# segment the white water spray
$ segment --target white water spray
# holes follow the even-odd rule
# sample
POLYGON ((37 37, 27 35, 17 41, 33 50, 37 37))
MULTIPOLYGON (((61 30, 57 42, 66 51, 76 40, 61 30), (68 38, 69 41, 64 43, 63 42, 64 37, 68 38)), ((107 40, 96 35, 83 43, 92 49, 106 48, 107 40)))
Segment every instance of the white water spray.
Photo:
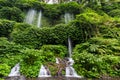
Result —
POLYGON ((10 77, 15 76, 20 76, 20 71, 19 73, 20 68, 20 64, 19 63, 15 65, 11 70, 11 71, 8 76, 10 77))
POLYGON ((70 59, 72 55, 72 47, 71 40, 72 39, 68 38, 68 47, 69 55, 70 59))
POLYGON ((67 13, 66 12, 64 16, 65 18, 65 22, 66 24, 72 20, 74 19, 74 18, 73 14, 67 13))
POLYGON ((66 75, 64 76, 69 77, 73 77, 82 78, 81 75, 80 77, 72 66, 74 64, 74 60, 71 58, 69 58, 68 65, 66 68, 66 75))
POLYGON ((58 0, 46 0, 45 2, 48 4, 57 4, 58 2, 58 0))
POLYGON ((38 77, 51 77, 50 72, 48 68, 42 65, 41 66, 38 77))
POLYGON ((37 26, 38 28, 41 27, 41 23, 42 15, 42 11, 40 9, 39 14, 37 22, 37 26))
POLYGON ((36 14, 36 10, 32 9, 30 9, 27 14, 25 20, 25 22, 29 24, 33 24, 33 22, 35 18, 36 14))

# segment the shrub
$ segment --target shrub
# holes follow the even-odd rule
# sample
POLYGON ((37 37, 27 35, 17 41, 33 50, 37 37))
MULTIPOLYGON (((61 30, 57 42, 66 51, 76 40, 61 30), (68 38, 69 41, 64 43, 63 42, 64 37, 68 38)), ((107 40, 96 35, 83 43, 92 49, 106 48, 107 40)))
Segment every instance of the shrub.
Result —
POLYGON ((43 64, 44 58, 44 56, 42 56, 40 51, 39 50, 29 49, 25 49, 27 50, 23 50, 21 51, 25 54, 23 54, 23 58, 21 62, 21 68, 20 72, 24 75, 28 77, 37 77, 39 72, 40 65, 43 64))
POLYGON ((113 17, 120 17, 120 9, 115 9, 111 11, 107 14, 113 17))
POLYGON ((0 64, 0 75, 1 79, 3 77, 9 76, 8 75, 10 71, 10 66, 9 66, 6 64, 0 64))
POLYGON ((58 5, 54 4, 55 5, 44 5, 43 10, 43 14, 51 23, 51 25, 54 25, 57 19, 58 20, 59 20, 61 16, 61 12, 58 8, 58 5))
POLYGON ((12 21, 22 22, 23 21, 23 17, 22 12, 19 8, 15 7, 2 7, 4 8, 0 9, 0 18, 5 19, 14 20, 12 21))
POLYGON ((7 2, 7 0, 0 0, 0 8, 1 8, 8 5, 7 2))
POLYGON ((107 55, 99 55, 101 56, 91 54, 86 52, 87 51, 85 51, 81 53, 75 52, 74 53, 73 57, 75 61, 74 67, 79 74, 80 75, 91 78, 98 78, 103 75, 114 76, 119 76, 119 69, 118 71, 119 67, 118 68, 119 60, 119 56, 107 55))
POLYGON ((44 52, 41 54, 44 55, 46 57, 46 59, 48 59, 48 61, 52 58, 53 60, 54 58, 51 57, 60 57, 63 58, 64 56, 66 56, 67 50, 65 46, 62 46, 62 45, 44 45, 41 47, 41 49, 44 52), (48 57, 50 57, 48 58, 48 57), (49 58, 50 58, 50 59, 49 58))
POLYGON ((13 29, 15 22, 7 20, 0 20, 0 37, 9 37, 11 33, 13 30, 13 29))
POLYGON ((88 42, 80 44, 81 45, 76 45, 75 49, 74 50, 79 52, 80 53, 81 53, 85 51, 89 53, 96 54, 110 54, 119 55, 118 50, 119 52, 119 45, 120 45, 118 40, 116 39, 112 39, 98 38, 91 38, 88 42), (117 50, 114 50, 115 49, 117 50))
POLYGON ((60 9, 62 13, 68 12, 71 13, 76 14, 80 13, 80 5, 78 3, 74 2, 68 2, 70 3, 65 3, 64 5, 64 3, 59 5, 59 9, 60 9))
POLYGON ((4 65, 4 63, 12 67, 17 63, 21 61, 22 57, 22 52, 20 51, 26 48, 20 45, 16 45, 15 43, 7 41, 7 39, 5 38, 0 38, 0 53, 1 51, 0 56, 1 60, 0 58, 0 63, 3 63, 4 65))

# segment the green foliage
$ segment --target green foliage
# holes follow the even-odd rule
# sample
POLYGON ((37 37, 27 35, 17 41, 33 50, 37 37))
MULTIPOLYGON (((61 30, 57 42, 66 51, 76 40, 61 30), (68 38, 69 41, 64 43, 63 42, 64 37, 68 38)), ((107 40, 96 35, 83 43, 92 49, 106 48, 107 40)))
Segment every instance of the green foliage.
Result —
POLYGON ((84 43, 80 45, 77 45, 74 50, 76 51, 74 52, 79 51, 77 52, 81 53, 85 51, 89 53, 96 54, 110 54, 119 55, 119 50, 120 46, 119 48, 120 45, 118 40, 116 39, 112 39, 98 38, 93 38, 89 40, 89 42, 84 43))
POLYGON ((20 62, 23 56, 22 55, 21 49, 22 50, 26 48, 20 45, 16 45, 15 43, 7 41, 7 39, 6 38, 2 38, 1 36, 0 41, 0 56, 1 60, 0 58, 0 63, 5 64, 6 64, 11 67, 13 67, 16 63, 20 62))
POLYGON ((7 5, 7 0, 0 0, 0 8, 4 7, 2 6, 7 6, 8 4, 7 5))
POLYGON ((21 9, 22 10, 23 10, 27 11, 28 9, 33 8, 37 10, 43 9, 43 6, 46 5, 38 0, 29 0, 31 1, 24 0, 20 0, 16 2, 18 3, 14 4, 21 9))
POLYGON ((63 14, 64 13, 67 12, 76 14, 80 13, 80 5, 78 3, 74 2, 68 2, 70 3, 66 3, 60 4, 59 8, 63 14))
POLYGON ((115 9, 111 11, 107 14, 113 17, 120 17, 120 9, 115 9))
POLYGON ((52 56, 53 58, 52 59, 55 59, 55 57, 61 57, 62 58, 66 55, 67 51, 66 47, 61 45, 43 45, 41 48, 42 52, 43 50, 42 56, 43 54, 46 58, 47 59, 49 60, 45 60, 48 61, 51 59, 52 56), (50 58, 50 59, 49 59, 49 58, 50 58))
POLYGON ((5 76, 8 76, 8 74, 10 71, 10 66, 9 66, 6 64, 0 64, 0 76, 1 78, 5 76))
POLYGON ((24 47, 20 45, 16 45, 15 43, 7 41, 7 39, 5 38, 0 38, 0 56, 4 57, 3 56, 5 57, 6 54, 6 57, 10 57, 12 55, 20 54, 21 53, 20 50, 22 49, 26 49, 24 47))
POLYGON ((115 9, 120 9, 120 5, 119 2, 115 2, 113 3, 103 3, 102 6, 102 10, 107 13, 110 11, 114 10, 115 9))
POLYGON ((0 37, 9 37, 11 32, 13 31, 13 29, 15 22, 7 20, 0 20, 0 37))
MULTIPOLYGON (((119 23, 111 23, 114 25, 111 27, 101 26, 100 28, 100 32, 103 37, 108 38, 115 38, 119 40, 120 40, 120 28, 116 28, 119 27, 119 23)), ((111 24, 110 23, 110 25, 111 25, 111 24)))
POLYGON ((93 78, 98 78, 102 75, 106 75, 106 74, 110 76, 119 76, 119 68, 120 66, 118 66, 120 58, 118 56, 108 55, 99 55, 101 56, 91 54, 86 52, 85 50, 84 52, 80 53, 75 52, 73 56, 75 61, 75 65, 74 66, 77 71, 80 75, 82 75, 86 77, 93 78))
POLYGON ((45 17, 47 17, 50 21, 52 25, 55 24, 56 20, 59 20, 61 16, 61 12, 58 8, 58 5, 54 4, 55 5, 44 5, 43 9, 43 13, 45 17))
POLYGON ((16 23, 14 26, 13 32, 15 32, 11 34, 14 34, 18 32, 25 31, 29 28, 32 26, 31 25, 24 23, 16 23))
POLYGON ((25 49, 27 50, 22 50, 22 51, 24 54, 24 56, 21 62, 21 70, 20 70, 22 74, 27 76, 28 77, 37 77, 39 72, 40 65, 42 64, 44 60, 44 56, 41 55, 41 51, 32 49, 25 49))
POLYGON ((119 76, 120 74, 120 56, 119 58, 120 52, 120 27, 119 29, 120 23, 119 15, 120 5, 118 1, 118 3, 110 1, 109 3, 105 3, 103 0, 103 2, 99 4, 98 0, 95 0, 95 2, 89 0, 87 4, 86 2, 88 1, 82 0, 80 4, 73 2, 57 4, 52 4, 54 5, 42 3, 40 1, 42 0, 0 0, 0 18, 3 19, 9 19, 7 20, 0 20, 0 73, 0 77, 4 77, 7 76, 10 71, 10 67, 11 69, 16 63, 20 62, 21 69, 20 70, 21 74, 26 76, 27 77, 37 77, 39 72, 40 67, 42 64, 45 65, 50 68, 52 75, 55 75, 56 73, 57 68, 55 62, 55 58, 58 57, 63 58, 68 55, 66 54, 67 50, 65 46, 69 45, 68 44, 68 37, 70 37, 71 38, 73 47, 75 46, 73 53, 73 57, 75 61, 75 65, 74 66, 77 72, 81 75, 92 78, 98 78, 102 75, 115 76, 119 76), (43 28, 37 28, 28 24, 24 23, 18 23, 12 22, 14 21, 21 22, 23 21, 23 13, 26 13, 30 8, 37 10, 37 11, 42 10, 43 15, 52 27, 46 26, 43 28), (62 21, 63 15, 67 12, 73 14, 77 17, 74 20, 67 24, 56 24, 60 22, 57 21, 62 21), (11 42, 6 39, 10 38, 8 39, 15 42, 11 42), (14 20, 12 21, 8 21, 9 20, 14 20), (106 12, 107 14, 103 13, 106 12), (55 25, 57 26, 52 26, 55 25), (95 37, 98 36, 100 37, 95 37), (8 38, 3 38, 6 37, 8 38))
POLYGON ((18 22, 22 22, 23 20, 23 16, 22 12, 19 8, 15 7, 4 7, 0 9, 0 18, 5 19, 13 20, 18 22))

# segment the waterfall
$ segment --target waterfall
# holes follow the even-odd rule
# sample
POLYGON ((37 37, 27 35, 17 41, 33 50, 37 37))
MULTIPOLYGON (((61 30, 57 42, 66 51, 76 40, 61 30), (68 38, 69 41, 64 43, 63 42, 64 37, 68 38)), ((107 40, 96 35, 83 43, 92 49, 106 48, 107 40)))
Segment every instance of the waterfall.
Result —
POLYGON ((72 20, 74 19, 74 18, 73 14, 68 13, 66 12, 64 16, 65 18, 65 22, 66 24, 72 20))
POLYGON ((20 71, 19 73, 20 68, 20 64, 19 63, 15 65, 11 70, 11 71, 8 76, 10 77, 15 76, 20 76, 20 71))
POLYGON ((41 66, 38 77, 51 77, 49 69, 45 66, 41 65, 41 66))
POLYGON ((46 3, 49 4, 53 4, 54 3, 53 0, 50 0, 46 3))
POLYGON ((56 60, 56 64, 59 64, 59 61, 57 57, 56 60))
POLYGON ((29 24, 33 24, 37 26, 38 28, 41 27, 41 21, 42 17, 42 13, 41 9, 38 13, 36 10, 32 9, 30 9, 27 14, 25 20, 25 22, 29 24), (37 16, 37 14, 38 14, 38 15, 37 16))
MULTIPOLYGON (((65 22, 66 24, 72 20, 74 19, 74 18, 73 14, 68 13, 66 12, 64 16, 65 20, 65 22)), ((69 57, 71 57, 72 51, 71 39, 69 37, 68 40, 68 45, 69 57)))
POLYGON ((70 60, 66 63, 68 63, 68 66, 66 68, 66 75, 64 76, 69 77, 73 77, 82 78, 82 77, 78 75, 74 68, 71 66, 74 64, 74 60, 71 58, 67 58, 70 60))
MULTIPOLYGON (((70 37, 68 37, 68 47, 69 57, 67 63, 66 71, 66 75, 64 76, 69 77, 75 77, 80 78, 82 77, 78 75, 72 66, 74 64, 74 60, 70 57, 72 57, 72 46, 70 37)), ((65 18, 65 22, 66 24, 70 22, 70 21, 74 19, 74 18, 73 14, 67 13, 66 12, 64 16, 65 18)), ((69 0, 71 1, 73 0, 69 0)))
POLYGON ((71 40, 72 39, 68 38, 68 47, 69 55, 70 59, 72 55, 72 47, 71 40))
POLYGON ((36 10, 32 9, 30 9, 27 14, 26 19, 25 17, 25 22, 29 24, 33 24, 33 22, 35 18, 36 14, 36 10))
POLYGON ((37 26, 38 28, 41 27, 41 23, 42 15, 42 11, 40 9, 39 14, 37 22, 37 26))
POLYGON ((58 0, 46 0, 44 1, 48 4, 57 4, 58 2, 58 0))

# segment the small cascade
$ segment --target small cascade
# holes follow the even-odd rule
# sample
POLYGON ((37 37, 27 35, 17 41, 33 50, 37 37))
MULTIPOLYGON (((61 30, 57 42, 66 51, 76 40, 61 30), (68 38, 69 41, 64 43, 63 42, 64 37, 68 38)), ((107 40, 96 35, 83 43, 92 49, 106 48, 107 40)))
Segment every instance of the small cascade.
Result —
POLYGON ((19 73, 20 68, 20 64, 19 63, 15 65, 11 70, 10 74, 8 75, 9 77, 16 76, 20 76, 20 71, 19 73))
POLYGON ((56 60, 56 64, 59 64, 59 61, 57 57, 56 60))
POLYGON ((66 12, 64 16, 65 18, 65 23, 67 23, 74 19, 74 18, 73 14, 67 13, 66 12))
POLYGON ((27 14, 26 19, 25 17, 25 22, 29 24, 33 24, 33 22, 35 18, 36 14, 36 10, 32 9, 30 9, 27 14))
POLYGON ((38 77, 51 77, 49 69, 45 66, 41 65, 41 66, 38 77))
POLYGON ((72 66, 74 62, 75 61, 71 58, 70 57, 68 63, 67 61, 68 64, 66 68, 66 75, 64 76, 69 77, 74 77, 81 78, 83 77, 79 76, 72 66))
POLYGON ((41 27, 41 23, 42 15, 42 11, 40 9, 39 14, 37 22, 37 26, 38 28, 41 27))

